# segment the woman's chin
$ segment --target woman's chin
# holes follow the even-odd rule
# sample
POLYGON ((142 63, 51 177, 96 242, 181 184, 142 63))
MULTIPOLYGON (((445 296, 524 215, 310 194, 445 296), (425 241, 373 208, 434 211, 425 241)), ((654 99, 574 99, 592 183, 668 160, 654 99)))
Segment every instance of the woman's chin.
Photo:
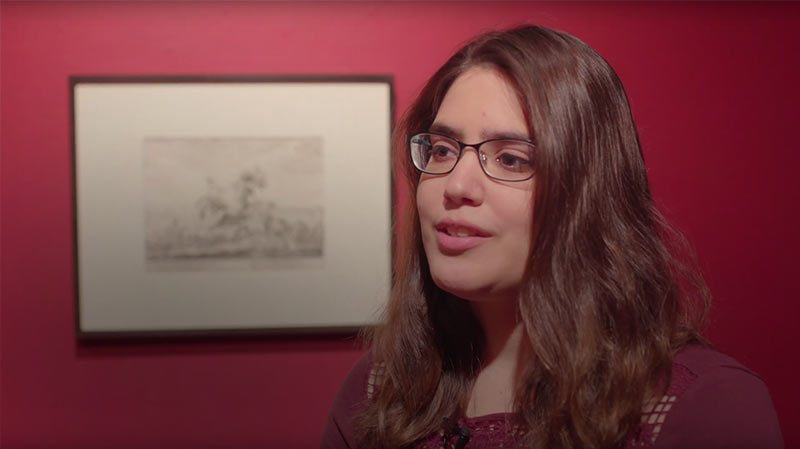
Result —
POLYGON ((451 279, 433 276, 433 281, 442 290, 450 294, 465 300, 472 301, 480 301, 488 299, 492 296, 493 286, 484 284, 474 279, 468 280, 463 278, 451 279))
POLYGON ((438 276, 432 272, 432 278, 437 287, 446 292, 462 299, 474 302, 480 302, 493 301, 499 299, 516 299, 519 292, 519 285, 504 285, 488 282, 484 282, 479 278, 474 277, 469 278, 460 276, 456 277, 438 276))
POLYGON ((469 299, 480 289, 479 285, 472 283, 465 282, 465 280, 460 278, 458 279, 452 279, 445 277, 438 277, 434 275, 433 278, 434 283, 442 290, 455 296, 465 299, 469 299))

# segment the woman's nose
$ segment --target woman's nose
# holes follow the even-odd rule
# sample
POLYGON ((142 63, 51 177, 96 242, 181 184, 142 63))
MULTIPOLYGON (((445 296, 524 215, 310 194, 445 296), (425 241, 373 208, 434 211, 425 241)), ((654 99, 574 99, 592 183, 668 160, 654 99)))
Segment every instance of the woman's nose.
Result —
POLYGON ((483 202, 484 192, 484 185, 488 178, 483 172, 479 158, 481 157, 477 150, 471 147, 465 147, 461 157, 452 171, 447 175, 444 195, 446 200, 453 205, 460 205, 464 204, 476 206, 483 202))

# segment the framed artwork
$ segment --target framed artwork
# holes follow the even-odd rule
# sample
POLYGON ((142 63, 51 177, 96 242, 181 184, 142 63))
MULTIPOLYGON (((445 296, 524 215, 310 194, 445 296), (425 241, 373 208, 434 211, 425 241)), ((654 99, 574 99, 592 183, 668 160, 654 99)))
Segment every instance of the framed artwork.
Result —
POLYGON ((295 76, 99 77, 71 76, 75 223, 77 336, 81 338, 176 335, 351 332, 376 320, 376 313, 387 299, 391 281, 391 233, 392 207, 390 146, 393 111, 392 77, 386 76, 295 76))

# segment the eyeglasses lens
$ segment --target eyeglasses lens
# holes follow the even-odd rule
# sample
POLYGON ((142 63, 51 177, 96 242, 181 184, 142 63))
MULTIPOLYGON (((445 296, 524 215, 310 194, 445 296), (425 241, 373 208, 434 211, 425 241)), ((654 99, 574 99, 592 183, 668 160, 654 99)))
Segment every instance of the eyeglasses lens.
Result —
MULTIPOLYGON (((495 179, 510 181, 518 181, 529 179, 533 174, 533 145, 528 142, 517 140, 490 140, 480 145, 479 150, 480 161, 486 174, 495 179)), ((455 166, 459 159, 461 145, 454 139, 434 134, 422 133, 413 136, 410 141, 410 147, 412 159, 417 169, 426 173, 435 174, 442 174, 450 172, 455 166)))

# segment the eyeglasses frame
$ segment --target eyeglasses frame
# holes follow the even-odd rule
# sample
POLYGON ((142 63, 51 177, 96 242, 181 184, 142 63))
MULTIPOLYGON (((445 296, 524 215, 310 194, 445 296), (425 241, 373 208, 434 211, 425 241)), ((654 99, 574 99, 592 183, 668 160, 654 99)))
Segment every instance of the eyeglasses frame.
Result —
POLYGON ((451 136, 433 132, 418 132, 409 136, 407 143, 408 151, 412 161, 412 165, 420 172, 433 175, 445 175, 450 173, 454 170, 464 153, 464 150, 469 147, 474 148, 478 157, 480 166, 485 175, 491 179, 504 182, 519 182, 526 181, 532 178, 535 173, 531 173, 528 177, 521 179, 515 179, 511 180, 507 179, 499 178, 488 173, 485 166, 486 154, 481 152, 480 147, 486 143, 498 141, 504 141, 519 142, 529 144, 534 149, 536 148, 535 143, 529 140, 510 138, 494 138, 472 144, 465 143, 451 136), (449 139, 457 143, 459 147, 459 153, 452 168, 445 172, 433 172, 422 169, 418 167, 414 159, 411 147, 413 138, 421 135, 432 135, 449 139))

